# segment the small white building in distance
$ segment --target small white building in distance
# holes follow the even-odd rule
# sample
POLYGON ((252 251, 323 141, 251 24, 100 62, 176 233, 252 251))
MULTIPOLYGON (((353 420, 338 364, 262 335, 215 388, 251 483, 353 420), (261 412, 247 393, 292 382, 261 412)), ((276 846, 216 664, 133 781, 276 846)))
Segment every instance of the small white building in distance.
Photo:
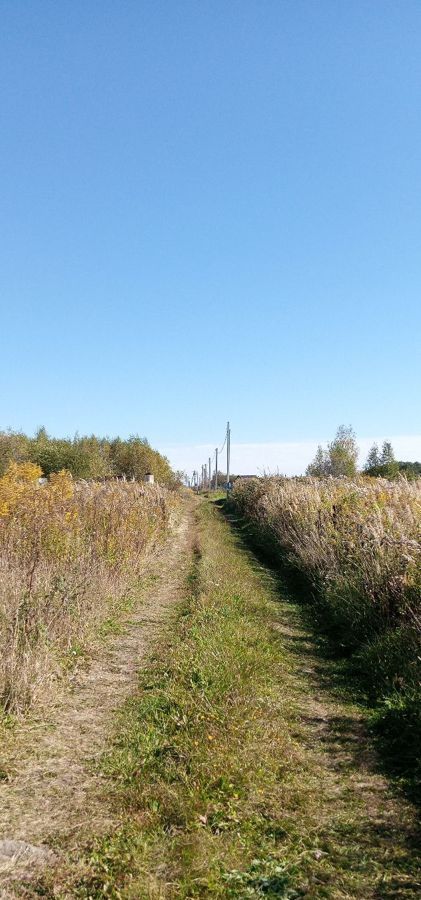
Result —
POLYGON ((147 472, 144 477, 144 481, 147 483, 149 483, 153 484, 154 482, 154 476, 152 473, 148 472, 147 472))

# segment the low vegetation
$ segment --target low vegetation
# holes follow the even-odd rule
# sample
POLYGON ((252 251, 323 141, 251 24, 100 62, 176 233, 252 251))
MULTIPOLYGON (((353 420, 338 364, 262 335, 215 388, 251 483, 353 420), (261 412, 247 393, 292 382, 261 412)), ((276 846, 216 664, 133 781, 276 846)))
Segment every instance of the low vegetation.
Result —
POLYGON ((255 536, 269 548, 277 558, 300 572, 310 587, 305 596, 311 596, 320 627, 328 631, 337 652, 351 658, 351 671, 360 676, 370 700, 379 703, 378 725, 403 770, 412 770, 421 740, 420 701, 421 657, 421 481, 389 480, 377 478, 336 478, 318 479, 309 477, 295 479, 273 478, 237 481, 232 494, 232 505, 252 525, 255 536))
POLYGON ((110 481, 103 483, 76 482, 68 471, 53 473, 47 483, 39 484, 41 468, 32 462, 11 462, 0 481, 0 705, 5 713, 19 713, 35 703, 41 703, 50 698, 52 682, 83 653, 93 635, 121 604, 127 603, 142 569, 145 550, 163 537, 177 500, 175 494, 160 486, 110 481))

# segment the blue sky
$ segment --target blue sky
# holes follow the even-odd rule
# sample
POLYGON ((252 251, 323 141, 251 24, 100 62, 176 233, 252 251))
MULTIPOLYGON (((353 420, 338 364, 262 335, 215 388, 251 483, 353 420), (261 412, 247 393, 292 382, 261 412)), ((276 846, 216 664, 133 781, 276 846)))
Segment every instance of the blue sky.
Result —
MULTIPOLYGON (((415 0, 367 2, 338 0, 176 0, 25 2, 3 0, 0 9, 0 228, 1 372, 0 425, 32 431, 42 422, 52 433, 144 434, 179 464, 189 467, 198 446, 217 446, 229 417, 236 446, 261 447, 250 457, 238 455, 236 469, 268 466, 267 444, 285 470, 282 446, 308 447, 332 437, 338 423, 352 423, 360 438, 420 435, 421 137, 421 4, 415 0)), ((421 449, 413 440, 406 445, 410 459, 421 449)))

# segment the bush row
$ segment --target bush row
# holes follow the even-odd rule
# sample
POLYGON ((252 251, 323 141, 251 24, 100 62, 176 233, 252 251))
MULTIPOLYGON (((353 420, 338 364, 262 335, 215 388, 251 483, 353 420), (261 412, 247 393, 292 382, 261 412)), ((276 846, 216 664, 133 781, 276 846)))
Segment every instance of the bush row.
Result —
POLYGON ((0 476, 4 474, 11 462, 19 463, 30 462, 40 466, 43 474, 47 476, 65 469, 78 479, 102 479, 110 477, 123 476, 130 479, 142 480, 147 472, 152 473, 157 481, 169 487, 176 485, 177 479, 167 459, 151 447, 146 438, 132 436, 128 440, 101 438, 94 436, 76 436, 72 439, 61 439, 50 437, 42 427, 33 438, 22 433, 9 431, 0 432, 0 476))

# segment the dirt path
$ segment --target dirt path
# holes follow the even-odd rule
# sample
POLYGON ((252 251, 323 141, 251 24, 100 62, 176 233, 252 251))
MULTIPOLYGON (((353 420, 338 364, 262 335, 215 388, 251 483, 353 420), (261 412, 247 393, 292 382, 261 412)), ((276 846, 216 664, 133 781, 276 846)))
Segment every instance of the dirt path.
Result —
POLYGON ((15 893, 8 893, 7 886, 14 878, 53 861, 52 848, 62 841, 78 842, 85 833, 101 833, 113 824, 107 804, 102 796, 101 781, 92 764, 102 753, 113 722, 113 715, 133 689, 137 673, 148 655, 179 596, 190 563, 193 534, 193 514, 191 505, 186 504, 174 532, 162 547, 147 561, 145 572, 145 589, 137 607, 125 621, 121 634, 110 637, 98 648, 87 669, 77 673, 47 722, 26 724, 13 737, 15 758, 6 760, 10 776, 0 783, 0 898, 20 896, 15 893))
POLYGON ((126 898, 229 897, 285 896, 337 900, 380 900, 419 897, 420 882, 415 843, 415 810, 379 772, 362 710, 338 689, 338 666, 318 653, 314 634, 305 625, 302 613, 276 575, 249 547, 234 516, 227 522, 210 503, 187 502, 177 531, 147 568, 149 580, 121 635, 109 638, 85 672, 81 671, 48 722, 32 731, 28 724, 19 736, 19 758, 8 781, 0 787, 0 900, 36 897, 117 897, 126 898), (197 581, 201 602, 191 606, 187 625, 176 627, 161 645, 162 673, 151 665, 154 681, 168 706, 163 702, 160 718, 134 690, 139 670, 147 668, 151 650, 167 631, 173 603, 189 593, 183 590, 198 546, 197 581), (144 741, 131 742, 131 719, 121 724, 120 739, 126 739, 136 773, 116 811, 112 793, 126 771, 127 760, 103 778, 95 764, 114 737, 115 712, 130 693, 139 705, 144 741), (106 835, 105 849, 91 853, 91 838, 106 835), (150 746, 172 751, 167 758, 150 752, 150 746), (161 798, 156 810, 149 806, 150 791, 161 798), (174 719, 173 696, 184 715, 174 719))

